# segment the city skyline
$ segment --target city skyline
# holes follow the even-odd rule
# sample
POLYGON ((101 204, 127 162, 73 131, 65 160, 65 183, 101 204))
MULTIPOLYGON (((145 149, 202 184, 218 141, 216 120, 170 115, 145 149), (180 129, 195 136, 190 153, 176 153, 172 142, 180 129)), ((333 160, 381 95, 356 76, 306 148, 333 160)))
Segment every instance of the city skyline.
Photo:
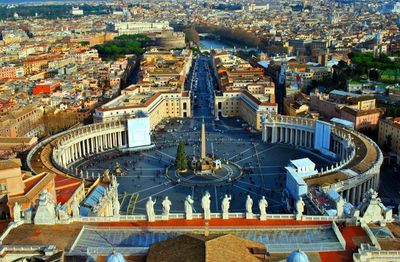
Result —
POLYGON ((2 261, 121 261, 340 261, 390 261, 400 256, 400 1, 303 0, 299 1, 127 1, 0 1, 0 250, 2 261))

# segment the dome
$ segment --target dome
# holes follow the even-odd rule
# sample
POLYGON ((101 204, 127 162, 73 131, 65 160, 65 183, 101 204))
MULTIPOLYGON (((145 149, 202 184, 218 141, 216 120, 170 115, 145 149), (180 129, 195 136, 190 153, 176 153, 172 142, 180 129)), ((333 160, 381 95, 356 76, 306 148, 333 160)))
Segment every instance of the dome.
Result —
POLYGON ((114 251, 112 253, 107 256, 106 261, 107 262, 125 262, 125 261, 124 257, 119 253, 114 251))
POLYGON ((306 254, 303 252, 299 250, 295 250, 297 251, 293 251, 287 259, 286 261, 289 262, 309 262, 309 260, 306 254))

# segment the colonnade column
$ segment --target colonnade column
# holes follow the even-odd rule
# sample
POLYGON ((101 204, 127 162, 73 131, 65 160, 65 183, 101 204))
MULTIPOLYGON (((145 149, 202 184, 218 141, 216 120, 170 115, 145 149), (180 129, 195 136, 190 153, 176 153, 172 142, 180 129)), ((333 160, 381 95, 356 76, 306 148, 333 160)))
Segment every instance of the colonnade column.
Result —
POLYGON ((354 187, 350 189, 351 196, 351 200, 350 198, 352 204, 355 204, 355 192, 356 188, 354 187))
POLYGON ((304 131, 302 130, 300 130, 300 146, 303 146, 303 135, 304 131))
POLYGON ((357 186, 357 201, 355 202, 359 203, 361 199, 362 191, 361 193, 362 189, 362 184, 361 184, 357 186))
POLYGON ((294 140, 294 134, 293 136, 294 130, 292 129, 290 129, 290 144, 293 144, 294 140))
POLYGON ((288 143, 289 135, 289 128, 286 127, 285 130, 285 143, 288 143))
POLYGON ((276 139, 277 133, 276 135, 277 131, 275 126, 273 127, 272 128, 272 134, 271 141, 272 143, 276 143, 277 141, 277 137, 276 139))
POLYGON ((119 146, 123 146, 122 139, 122 132, 118 132, 118 136, 119 146))

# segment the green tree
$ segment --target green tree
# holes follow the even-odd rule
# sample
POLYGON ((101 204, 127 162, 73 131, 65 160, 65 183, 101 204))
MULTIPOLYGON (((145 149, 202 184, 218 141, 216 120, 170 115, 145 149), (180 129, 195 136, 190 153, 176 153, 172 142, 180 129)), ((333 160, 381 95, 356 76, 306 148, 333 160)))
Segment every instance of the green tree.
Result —
POLYGON ((378 70, 376 69, 373 69, 369 70, 369 77, 371 80, 375 80, 375 81, 380 79, 380 74, 378 70))
POLYGON ((184 29, 185 37, 187 42, 191 42, 198 43, 200 42, 200 37, 198 33, 194 27, 192 27, 184 29))
POLYGON ((187 157, 185 150, 185 146, 183 141, 182 138, 179 142, 177 150, 175 164, 176 168, 178 171, 182 171, 187 170, 188 166, 188 162, 187 157))
POLYGON ((80 41, 81 46, 86 46, 90 45, 90 42, 88 41, 82 41, 81 43, 80 41))

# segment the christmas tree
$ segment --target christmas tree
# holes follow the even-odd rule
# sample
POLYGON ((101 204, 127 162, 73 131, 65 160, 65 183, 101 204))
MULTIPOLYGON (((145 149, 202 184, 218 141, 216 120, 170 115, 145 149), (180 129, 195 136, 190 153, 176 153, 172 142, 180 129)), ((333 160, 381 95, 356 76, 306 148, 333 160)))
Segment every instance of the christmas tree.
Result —
POLYGON ((175 163, 177 171, 183 171, 187 170, 188 166, 188 162, 187 157, 185 150, 185 146, 183 141, 182 138, 179 142, 179 144, 177 150, 175 163))

